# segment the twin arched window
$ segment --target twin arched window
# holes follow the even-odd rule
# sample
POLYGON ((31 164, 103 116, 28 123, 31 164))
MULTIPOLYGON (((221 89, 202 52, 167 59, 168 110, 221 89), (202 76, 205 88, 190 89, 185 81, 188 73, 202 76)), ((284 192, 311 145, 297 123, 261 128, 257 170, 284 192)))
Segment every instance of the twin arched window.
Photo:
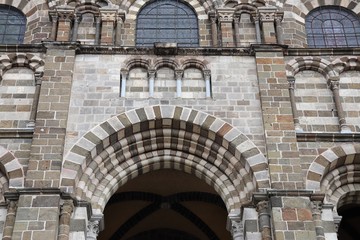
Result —
POLYGON ((24 14, 17 9, 11 6, 7 5, 0 5, 0 44, 19 44, 23 42, 24 38, 25 31, 26 25, 26 18, 24 14))
POLYGON ((306 18, 306 29, 308 42, 308 46, 317 48, 336 47, 353 47, 360 46, 360 21, 358 17, 351 11, 339 6, 327 6, 321 7, 315 9, 308 14, 306 18))
POLYGON ((171 43, 178 43, 178 46, 199 46, 198 28, 198 24, 196 15, 192 8, 182 2, 175 0, 158 0, 145 6, 139 13, 137 19, 136 42, 136 46, 153 46, 154 42, 171 43))

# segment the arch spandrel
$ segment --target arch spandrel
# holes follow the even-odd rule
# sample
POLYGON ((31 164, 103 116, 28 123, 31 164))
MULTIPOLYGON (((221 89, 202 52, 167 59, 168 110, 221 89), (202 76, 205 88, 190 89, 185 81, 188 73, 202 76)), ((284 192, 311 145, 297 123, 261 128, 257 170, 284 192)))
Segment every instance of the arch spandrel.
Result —
POLYGON ((103 209, 111 196, 121 185, 139 174, 152 169, 174 169, 189 173, 201 178, 216 189, 228 206, 228 210, 239 206, 243 203, 250 200, 250 193, 259 189, 269 187, 268 166, 267 161, 263 155, 251 141, 239 131, 227 123, 211 115, 188 108, 173 106, 152 106, 129 111, 114 117, 92 129, 77 142, 66 156, 63 165, 61 180, 61 187, 76 195, 78 199, 89 201, 98 209, 103 209))

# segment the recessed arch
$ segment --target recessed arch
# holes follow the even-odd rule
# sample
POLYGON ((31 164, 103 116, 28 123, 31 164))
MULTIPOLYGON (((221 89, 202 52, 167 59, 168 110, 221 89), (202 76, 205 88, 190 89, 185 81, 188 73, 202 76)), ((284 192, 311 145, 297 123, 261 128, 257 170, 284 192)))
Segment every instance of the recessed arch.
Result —
POLYGON ((329 180, 324 181, 326 174, 332 174, 326 177, 332 179, 340 175, 343 169, 348 169, 357 168, 356 166, 360 164, 360 144, 342 144, 342 145, 334 147, 325 151, 316 158, 311 165, 307 173, 306 180, 306 188, 309 189, 324 192, 327 186, 328 186, 329 180))
POLYGON ((269 187, 268 166, 266 159, 256 146, 242 133, 227 123, 208 114, 188 108, 173 106, 153 106, 134 110, 118 115, 95 127, 81 138, 72 148, 64 159, 61 180, 61 186, 68 191, 74 193, 76 198, 92 202, 93 208, 101 212, 109 199, 117 188, 138 175, 153 169, 174 169, 193 174, 215 188, 226 204, 229 211, 250 200, 250 192, 269 187))
POLYGON ((293 76, 294 76, 301 71, 308 70, 312 70, 318 72, 323 75, 326 79, 328 79, 332 77, 338 77, 338 73, 332 68, 332 64, 328 60, 317 57, 302 57, 294 59, 293 59, 288 62, 286 66, 286 73, 288 77, 293 76))
POLYGON ((25 67, 30 69, 35 73, 42 73, 44 70, 44 61, 38 56, 32 54, 14 53, 16 54, 12 54, 0 55, 0 81, 1 81, 3 74, 8 70, 15 67, 25 67))
POLYGON ((19 188, 24 186, 24 171, 22 166, 17 158, 11 152, 4 148, 0 146, 0 167, 2 171, 5 175, 1 176, 0 179, 0 183, 4 188, 5 191, 9 188, 19 188))

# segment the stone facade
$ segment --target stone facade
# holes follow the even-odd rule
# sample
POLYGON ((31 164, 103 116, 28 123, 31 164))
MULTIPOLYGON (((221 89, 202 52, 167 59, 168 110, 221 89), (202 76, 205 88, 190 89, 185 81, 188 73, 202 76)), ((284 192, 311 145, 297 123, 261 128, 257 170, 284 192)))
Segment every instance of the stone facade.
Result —
MULTIPOLYGON (((331 5, 346 8, 359 16, 360 6, 357 1, 314 0, 268 1, 181 1, 193 9, 198 19, 199 47, 183 48, 173 43, 156 45, 147 48, 136 46, 136 22, 139 11, 152 1, 124 1, 108 0, 74 1, 54 0, 14 1, 0 0, 1 6, 11 5, 23 13, 27 21, 24 44, 1 44, 0 49, 0 233, 3 239, 96 239, 100 231, 106 230, 105 210, 120 188, 134 181, 142 175, 162 170, 176 170, 198 178, 200 182, 207 184, 222 201, 227 214, 227 223, 223 223, 232 239, 265 240, 302 239, 337 239, 343 209, 360 205, 360 79, 359 48, 308 48, 305 25, 306 14, 320 6, 331 5)), ((207 229, 200 218, 193 217, 202 231, 198 236, 212 236, 212 228, 207 229)), ((171 204, 163 196, 160 208, 167 209, 171 204)), ((130 232, 123 239, 135 239, 130 232)))

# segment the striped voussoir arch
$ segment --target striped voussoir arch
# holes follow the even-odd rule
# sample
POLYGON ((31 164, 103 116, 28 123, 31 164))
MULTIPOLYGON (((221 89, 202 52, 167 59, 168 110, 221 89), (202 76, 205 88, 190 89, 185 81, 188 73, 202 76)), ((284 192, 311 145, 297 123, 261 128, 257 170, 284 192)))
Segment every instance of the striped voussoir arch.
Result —
MULTIPOLYGON (((123 11, 127 12, 126 17, 126 19, 133 20, 137 19, 137 16, 141 9, 147 4, 153 1, 151 0, 124 0, 119 7, 123 11)), ((215 9, 213 5, 216 5, 216 0, 195 1, 193 0, 184 0, 182 1, 192 7, 196 14, 198 19, 208 19, 208 12, 215 9)))
POLYGON ((355 70, 359 71, 360 69, 360 57, 352 56, 346 56, 344 57, 338 58, 332 61, 332 65, 334 70, 338 72, 338 74, 340 74, 346 71, 350 71, 355 70))
POLYGON ((188 108, 175 106, 153 106, 134 110, 118 115, 95 127, 81 138, 72 148, 64 159, 61 180, 61 186, 69 192, 73 192, 78 199, 89 201, 95 210, 102 212, 107 202, 117 189, 128 181, 141 174, 160 169, 173 169, 192 174, 208 183, 216 190, 226 204, 228 211, 239 207, 244 203, 249 201, 251 193, 261 188, 269 188, 268 164, 264 156, 252 142, 238 130, 227 123, 208 114, 188 108))
POLYGON ((338 72, 334 71, 332 63, 328 60, 317 57, 302 57, 298 58, 292 59, 287 63, 286 68, 286 75, 289 77, 293 77, 298 73, 305 70, 310 70, 318 72, 323 75, 326 79, 339 77, 338 76, 338 72))
POLYGON ((284 3, 284 7, 291 8, 293 9, 292 12, 293 15, 296 20, 302 23, 305 23, 305 19, 309 12, 321 6, 340 6, 348 9, 352 11, 359 16, 360 12, 360 6, 356 0, 324 0, 326 1, 320 0, 313 0, 311 1, 307 1, 304 3, 300 2, 302 1, 298 1, 290 2, 292 1, 287 1, 284 3))
POLYGON ((13 53, 15 54, 10 54, 0 55, 0 81, 1 81, 3 74, 8 70, 15 67, 25 67, 30 69, 35 73, 42 73, 44 70, 44 61, 38 56, 32 54, 18 53, 13 53))
POLYGON ((0 189, 2 189, 2 191, 6 190, 10 187, 11 188, 16 188, 23 187, 24 185, 24 171, 22 166, 19 161, 11 152, 4 148, 0 146, 0 169, 3 169, 3 174, 5 175, 0 175, 0 189))
POLYGON ((5 0, 0 0, 0 4, 3 4, 12 6, 23 12, 27 18, 28 23, 38 16, 37 7, 39 5, 47 4, 47 1, 43 0, 32 1, 24 0, 11 1, 5 0))
POLYGON ((327 197, 331 202, 335 202, 340 198, 342 193, 348 192, 347 189, 351 189, 350 185, 352 185, 360 183, 360 144, 342 144, 325 151, 316 158, 310 166, 306 178, 306 188, 309 189, 325 193, 327 197))

